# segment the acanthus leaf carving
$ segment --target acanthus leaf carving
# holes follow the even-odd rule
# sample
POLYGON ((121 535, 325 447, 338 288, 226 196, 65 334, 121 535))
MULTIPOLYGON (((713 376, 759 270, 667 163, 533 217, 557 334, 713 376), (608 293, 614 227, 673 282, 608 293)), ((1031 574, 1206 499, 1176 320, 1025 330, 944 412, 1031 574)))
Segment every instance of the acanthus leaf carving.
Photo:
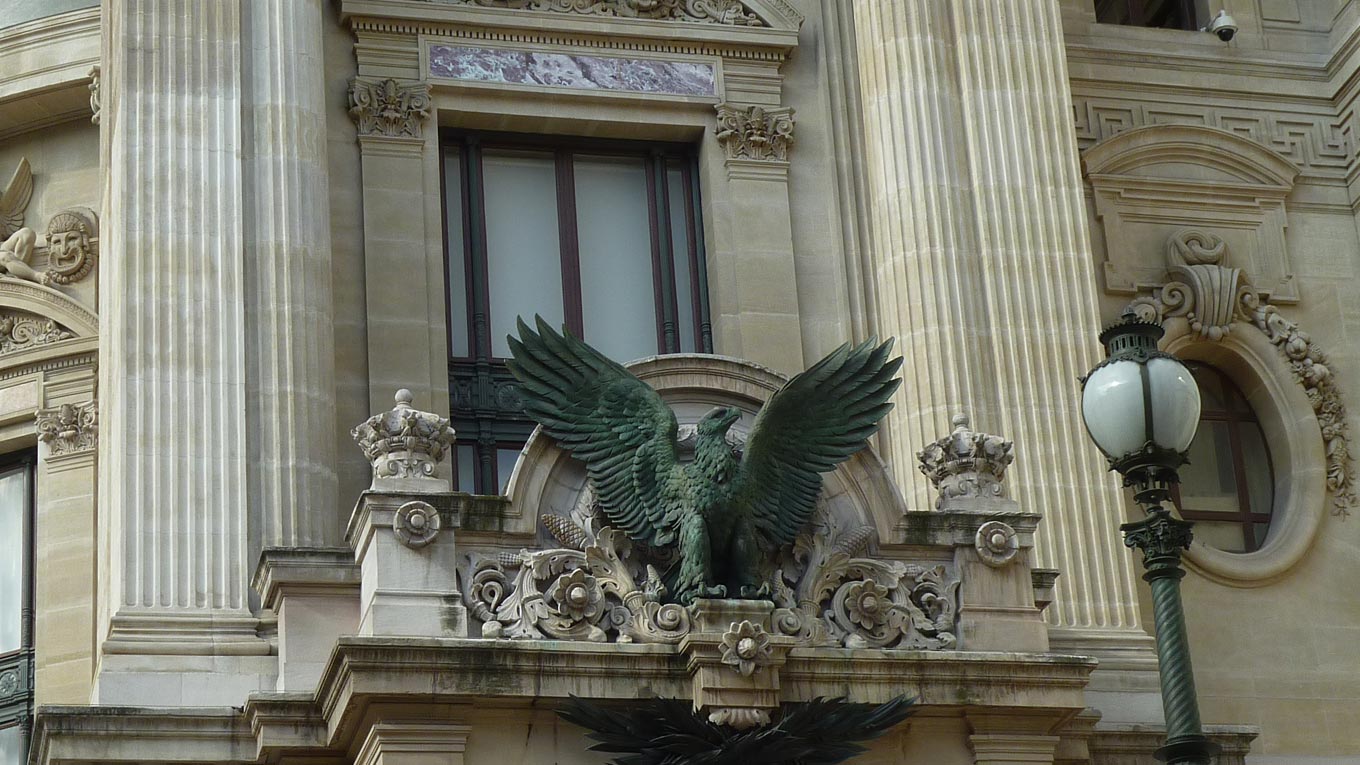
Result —
POLYGON ((54 320, 24 312, 9 310, 0 310, 0 356, 22 351, 75 337, 74 333, 58 324, 54 320))
POLYGON ((36 415, 36 424, 39 440, 48 446, 49 457, 72 455, 93 450, 97 444, 97 408, 94 401, 77 404, 63 404, 59 407, 39 409, 36 415))
POLYGON ((586 15, 663 20, 745 26, 767 26, 760 18, 748 10, 740 0, 443 0, 463 5, 586 15))
MULTIPOLYGON (((668 567, 667 551, 637 546, 620 530, 600 526, 601 514, 589 488, 571 517, 546 514, 542 520, 551 538, 569 547, 522 551, 516 556, 470 555, 465 596, 472 615, 483 622, 483 638, 550 639, 676 644, 692 630, 691 609, 663 601, 667 593, 660 571, 668 567)), ((943 650, 954 648, 959 584, 942 565, 928 566, 863 557, 874 535, 871 526, 838 532, 820 508, 811 525, 776 562, 771 574, 774 605, 770 635, 795 638, 800 645, 943 650)))
POLYGON ((716 138, 727 154, 729 160, 752 160, 764 162, 786 162, 793 143, 794 120, 792 108, 767 109, 760 106, 742 107, 726 103, 716 104, 717 118, 715 129, 716 138))
POLYGON ((355 121, 360 136, 371 136, 421 138, 425 120, 429 117, 431 104, 429 84, 422 82, 403 83, 393 79, 373 79, 358 77, 351 79, 349 93, 349 114, 355 121))

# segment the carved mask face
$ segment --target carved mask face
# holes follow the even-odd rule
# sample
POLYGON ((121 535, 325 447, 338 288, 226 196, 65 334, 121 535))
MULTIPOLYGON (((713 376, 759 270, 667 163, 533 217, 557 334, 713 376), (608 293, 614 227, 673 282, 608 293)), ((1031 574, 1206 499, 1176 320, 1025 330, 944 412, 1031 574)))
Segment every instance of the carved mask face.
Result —
POLYGON ((53 232, 49 237, 49 257, 54 265, 61 265, 72 264, 83 255, 88 244, 85 234, 78 230, 53 232))

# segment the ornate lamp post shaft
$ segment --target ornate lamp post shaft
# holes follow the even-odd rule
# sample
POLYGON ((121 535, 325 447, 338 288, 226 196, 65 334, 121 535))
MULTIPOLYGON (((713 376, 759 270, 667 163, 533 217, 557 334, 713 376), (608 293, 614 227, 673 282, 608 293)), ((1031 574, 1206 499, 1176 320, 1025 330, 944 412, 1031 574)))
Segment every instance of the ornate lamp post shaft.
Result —
POLYGON ((1193 675, 1179 583, 1185 573, 1181 565, 1181 551, 1189 547, 1192 537, 1192 523, 1174 518, 1161 503, 1147 507, 1148 515, 1142 520, 1121 525, 1126 546, 1139 549, 1143 553, 1144 579, 1149 582, 1152 596, 1161 689, 1167 732, 1167 744, 1158 751, 1158 758, 1172 765, 1209 765, 1219 748, 1203 735, 1193 675))

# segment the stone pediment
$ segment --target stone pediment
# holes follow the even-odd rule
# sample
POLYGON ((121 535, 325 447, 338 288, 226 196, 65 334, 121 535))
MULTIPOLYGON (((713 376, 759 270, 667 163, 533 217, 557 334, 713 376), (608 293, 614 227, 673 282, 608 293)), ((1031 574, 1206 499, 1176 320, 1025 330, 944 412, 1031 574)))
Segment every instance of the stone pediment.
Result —
POLYGON ((657 0, 442 0, 449 4, 513 10, 633 19, 688 22, 751 27, 766 27, 797 30, 801 25, 804 17, 784 0, 657 0))
POLYGON ((1299 171, 1287 158, 1241 135, 1221 129, 1192 125, 1154 125, 1122 132, 1085 151, 1082 163, 1094 194, 1096 216, 1100 223, 1095 250, 1104 252, 1105 291, 1129 295, 1161 285, 1165 269, 1160 254, 1168 238, 1182 229, 1212 229, 1228 243, 1232 262, 1224 264, 1253 273, 1257 288, 1277 304, 1297 302, 1300 293, 1286 244, 1287 200, 1299 171))

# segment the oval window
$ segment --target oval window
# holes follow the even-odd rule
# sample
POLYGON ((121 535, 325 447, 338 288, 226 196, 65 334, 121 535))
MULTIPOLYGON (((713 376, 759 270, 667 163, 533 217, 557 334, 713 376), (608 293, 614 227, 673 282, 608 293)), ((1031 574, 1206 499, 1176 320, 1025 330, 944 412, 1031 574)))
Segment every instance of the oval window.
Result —
POLYGON ((1198 431, 1189 451, 1189 464, 1179 470, 1181 482, 1173 493, 1173 499, 1183 518, 1195 522, 1194 535, 1208 545, 1227 552, 1247 553, 1259 550, 1265 543, 1270 531, 1275 487, 1271 458, 1258 418, 1237 386, 1219 370, 1203 363, 1188 362, 1201 391, 1202 412, 1198 431))

